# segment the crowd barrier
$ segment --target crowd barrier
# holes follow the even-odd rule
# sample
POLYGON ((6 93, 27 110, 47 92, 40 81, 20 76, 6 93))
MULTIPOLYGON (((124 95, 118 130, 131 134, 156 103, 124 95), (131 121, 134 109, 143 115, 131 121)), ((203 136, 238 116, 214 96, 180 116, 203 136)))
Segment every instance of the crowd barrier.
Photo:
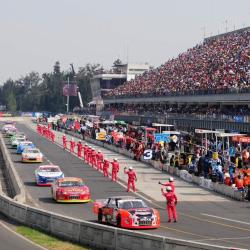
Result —
MULTIPOLYGON (((215 183, 210 180, 211 179, 206 179, 203 177, 199 177, 189 174, 187 170, 180 170, 177 168, 171 166, 165 165, 163 167, 164 172, 165 171, 169 173, 169 174, 177 176, 186 181, 200 186, 206 189, 213 191, 231 198, 235 200, 242 201, 242 194, 237 190, 231 187, 224 184, 215 183)), ((109 144, 87 137, 85 137, 85 140, 96 145, 106 148, 110 150, 126 156, 132 158, 133 158, 134 154, 130 152, 125 149, 117 147, 113 145, 109 144)), ((147 160, 142 159, 142 163, 143 162, 152 166, 157 169, 163 170, 160 161, 147 160)), ((63 130, 63 132, 81 139, 81 135, 76 133, 72 131, 63 130)))

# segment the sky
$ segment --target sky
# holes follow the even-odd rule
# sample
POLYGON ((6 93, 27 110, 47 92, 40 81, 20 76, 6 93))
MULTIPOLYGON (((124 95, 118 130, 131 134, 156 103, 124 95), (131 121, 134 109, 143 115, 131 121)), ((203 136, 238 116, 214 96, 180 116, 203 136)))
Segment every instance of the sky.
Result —
POLYGON ((156 67, 201 42, 205 36, 210 36, 232 30, 250 26, 250 0, 122 0, 0 0, 0 85, 9 78, 17 79, 32 71, 36 71, 40 73, 51 72, 55 62, 60 61, 62 70, 69 70, 69 63, 74 63, 76 69, 88 63, 100 63, 105 68, 109 68, 118 56, 123 62, 138 63, 147 63, 156 67))

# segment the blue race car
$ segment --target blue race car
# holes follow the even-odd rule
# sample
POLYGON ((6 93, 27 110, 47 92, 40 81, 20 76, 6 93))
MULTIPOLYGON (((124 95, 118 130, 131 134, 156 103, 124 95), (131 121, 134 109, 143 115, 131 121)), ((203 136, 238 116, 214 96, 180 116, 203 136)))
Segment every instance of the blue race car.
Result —
POLYGON ((22 141, 24 142, 20 142, 17 147, 17 154, 22 154, 22 152, 23 152, 25 148, 35 148, 35 145, 30 141, 22 141))

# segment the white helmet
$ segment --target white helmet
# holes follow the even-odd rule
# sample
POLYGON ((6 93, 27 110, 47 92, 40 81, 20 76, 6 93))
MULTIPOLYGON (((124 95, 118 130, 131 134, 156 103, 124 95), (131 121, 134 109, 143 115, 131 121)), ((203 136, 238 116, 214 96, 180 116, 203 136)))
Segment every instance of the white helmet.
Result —
POLYGON ((173 177, 170 177, 169 180, 169 182, 173 182, 174 181, 173 177))
POLYGON ((117 158, 112 159, 115 161, 117 161, 117 158))
POLYGON ((130 165, 129 170, 133 170, 133 167, 131 166, 130 165))
POLYGON ((224 176, 228 178, 229 176, 230 178, 230 174, 229 173, 225 173, 225 175, 224 176))
POLYGON ((166 191, 170 192, 171 190, 172 192, 172 187, 168 186, 166 187, 166 191))
POLYGON ((71 137, 71 140, 74 141, 74 139, 75 138, 71 137))

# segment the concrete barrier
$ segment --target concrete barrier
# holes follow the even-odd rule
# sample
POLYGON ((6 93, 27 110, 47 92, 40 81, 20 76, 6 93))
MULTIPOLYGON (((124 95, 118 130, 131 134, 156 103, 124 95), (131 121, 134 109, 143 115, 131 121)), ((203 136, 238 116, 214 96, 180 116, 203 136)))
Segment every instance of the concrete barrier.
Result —
POLYGON ((8 197, 0 195, 0 212, 13 220, 20 222, 30 227, 44 231, 55 236, 81 244, 88 245, 102 249, 119 250, 135 250, 139 249, 148 250, 166 250, 170 249, 187 250, 210 249, 208 250, 216 249, 220 250, 225 249, 231 249, 226 247, 216 246, 181 240, 168 238, 161 236, 154 235, 122 229, 76 219, 69 217, 60 215, 40 209, 32 207, 28 205, 20 204, 8 197))
POLYGON ((14 200, 18 201, 22 203, 26 201, 26 194, 24 186, 16 170, 12 161, 8 150, 5 144, 2 134, 0 134, 0 146, 3 156, 5 163, 6 170, 5 168, 5 170, 10 181, 11 181, 13 192, 14 190, 15 195, 14 200))

